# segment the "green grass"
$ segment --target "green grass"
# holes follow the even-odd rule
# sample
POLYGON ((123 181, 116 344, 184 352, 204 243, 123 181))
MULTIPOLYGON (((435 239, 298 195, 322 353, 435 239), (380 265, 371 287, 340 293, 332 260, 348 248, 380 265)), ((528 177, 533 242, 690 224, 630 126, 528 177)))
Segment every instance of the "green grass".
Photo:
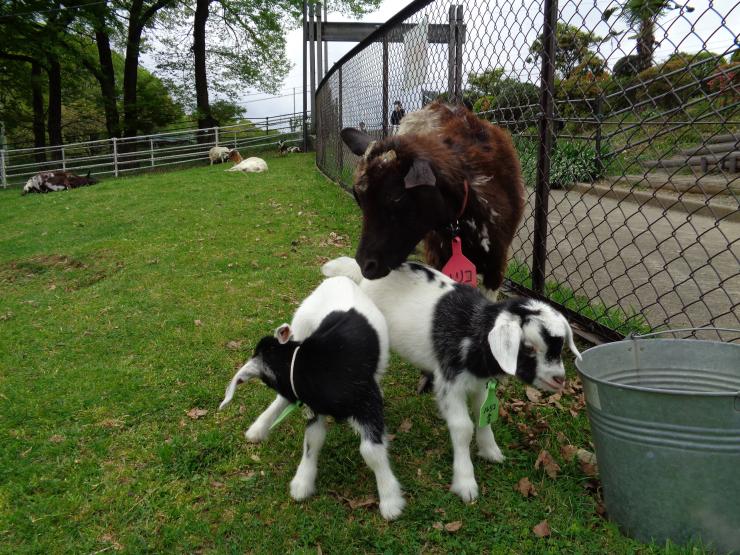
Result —
MULTIPOLYGON (((290 317, 298 302, 320 281, 318 268, 323 258, 354 252, 360 219, 352 198, 318 174, 310 154, 268 159, 271 171, 263 176, 226 173, 218 166, 107 181, 92 188, 22 198, 15 189, 0 196, 0 553, 316 553, 319 545, 324 553, 695 553, 689 549, 643 546, 620 535, 616 527, 594 514, 595 500, 582 488, 588 477, 558 455, 558 431, 575 445, 588 447, 589 435, 585 412, 573 418, 567 409, 574 399, 563 398, 563 410, 543 406, 498 422, 494 431, 508 458, 501 466, 475 460, 482 497, 469 507, 447 491, 451 474, 451 447, 431 397, 414 394, 417 372, 394 358, 385 380, 388 429, 397 436, 391 445, 392 464, 406 492, 408 507, 399 522, 385 523, 374 507, 351 508, 347 502, 375 494, 374 479, 359 457, 357 439, 346 426, 332 425, 319 468, 318 494, 305 504, 291 500, 287 487, 300 458, 303 424, 296 415, 283 422, 264 445, 248 445, 241 434, 274 395, 260 383, 241 387, 232 406, 219 414, 216 409, 234 369, 248 357, 257 340, 290 317), (549 449, 564 469, 555 481, 532 467, 541 448, 549 449), (518 425, 529 425, 543 417, 550 425, 530 446, 510 447, 527 442, 518 425), (531 477, 540 495, 526 500, 512 488, 524 476, 531 477), (550 539, 537 539, 530 529, 546 517, 553 531, 550 539), (452 534, 433 526, 459 520, 464 524, 452 534), (186 413, 195 407, 209 410, 201 419, 190 419, 186 413), (411 433, 397 431, 403 418, 411 419, 411 433)), ((513 384, 504 389, 506 397, 521 396, 521 387, 513 384)))

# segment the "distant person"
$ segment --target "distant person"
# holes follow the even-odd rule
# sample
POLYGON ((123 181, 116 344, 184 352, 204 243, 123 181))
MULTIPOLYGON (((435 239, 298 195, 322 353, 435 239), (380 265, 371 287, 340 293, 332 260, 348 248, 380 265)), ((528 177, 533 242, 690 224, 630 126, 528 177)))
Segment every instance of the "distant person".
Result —
POLYGON ((359 130, 363 132, 366 132, 366 126, 365 122, 361 121, 359 123, 359 130))
POLYGON ((405 111, 400 100, 396 100, 394 103, 394 107, 390 117, 390 122, 392 126, 394 135, 398 130, 398 126, 400 125, 401 121, 405 115, 405 111))

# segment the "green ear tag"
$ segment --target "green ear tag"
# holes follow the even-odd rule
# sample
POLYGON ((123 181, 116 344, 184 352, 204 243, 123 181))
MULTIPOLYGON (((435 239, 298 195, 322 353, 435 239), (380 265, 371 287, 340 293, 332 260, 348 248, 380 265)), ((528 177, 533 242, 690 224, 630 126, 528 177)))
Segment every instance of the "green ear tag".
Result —
POLYGON ((296 409, 303 406, 303 404, 300 400, 295 403, 293 403, 287 406, 269 428, 271 431, 275 427, 290 414, 296 409))
POLYGON ((497 381, 493 379, 487 382, 487 396, 479 411, 479 419, 478 426, 483 427, 496 421, 499 415, 499 400, 495 392, 497 385, 497 381))

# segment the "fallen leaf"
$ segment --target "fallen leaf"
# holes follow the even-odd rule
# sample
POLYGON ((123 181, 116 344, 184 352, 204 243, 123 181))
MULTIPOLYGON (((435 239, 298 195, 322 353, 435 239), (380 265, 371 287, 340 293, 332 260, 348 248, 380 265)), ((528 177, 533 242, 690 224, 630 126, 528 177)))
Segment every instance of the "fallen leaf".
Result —
POLYGON ((65 437, 61 435, 57 434, 53 434, 49 439, 50 442, 55 443, 60 443, 64 441, 65 437))
POLYGON ((202 326, 202 321, 200 319, 196 319, 194 322, 195 326, 202 326))
POLYGON ((117 428, 121 428, 125 425, 120 420, 111 418, 107 418, 97 423, 97 425, 101 427, 110 429, 117 428))
POLYGON ((396 436, 395 434, 387 434, 386 437, 387 441, 391 441, 395 440, 396 436))
POLYGON ((525 386, 525 393, 527 397, 531 402, 536 403, 540 402, 542 396, 541 392, 534 388, 530 386, 525 386))
POLYGON ((370 497, 359 499, 347 499, 348 503, 351 509, 355 509, 374 505, 378 503, 377 499, 371 496, 370 497))
POLYGON ((444 508, 438 508, 434 509, 434 512, 441 515, 443 518, 446 514, 446 512, 444 508))
POLYGON ((410 419, 406 418, 400 424, 398 429, 400 433, 401 432, 406 433, 410 431, 412 427, 412 423, 410 419))
POLYGON ((552 534, 547 520, 544 520, 535 526, 534 526, 532 530, 535 535, 540 538, 548 537, 552 534))
POLYGON ((600 481, 597 479, 591 479, 584 482, 583 487, 585 489, 590 493, 593 494, 597 493, 600 487, 600 481))
POLYGON ((240 404, 238 410, 239 414, 244 414, 246 410, 246 407, 242 404, 240 404))
POLYGON ((226 486, 221 482, 215 480, 211 480, 210 484, 213 488, 220 489, 226 486))
POLYGON ((226 345, 227 349, 234 350, 238 350, 242 347, 243 341, 239 340, 240 341, 233 340, 229 341, 226 345))
POLYGON ((557 432, 556 437, 558 441, 558 442, 562 444, 567 442, 567 439, 564 433, 562 432, 557 432))
POLYGON ((587 449, 579 448, 576 453, 578 460, 584 463, 595 465, 597 462, 595 454, 590 451, 586 450, 587 449))
POLYGON ((590 477, 594 477, 598 475, 598 469, 597 465, 588 463, 581 461, 580 463, 580 467, 583 473, 590 477))
POLYGON ((452 533, 456 532, 461 529, 462 525, 463 525, 462 521, 454 521, 444 525, 444 529, 448 532, 452 533))
POLYGON ((570 408, 569 411, 571 415, 573 418, 577 418, 579 413, 578 411, 572 408, 570 408))
POLYGON ((255 462, 260 462, 260 457, 256 454, 252 454, 251 456, 250 454, 250 459, 254 461, 255 462))
POLYGON ((431 526, 435 529, 438 530, 442 530, 444 527, 442 523, 443 522, 436 522, 431 526))
POLYGON ((547 474, 550 478, 555 479, 560 469, 559 465, 555 461, 552 457, 547 450, 541 450, 535 463, 534 468, 539 469, 541 465, 547 474))
POLYGON ((191 419, 195 420, 199 418, 208 414, 208 410, 206 409, 194 408, 187 412, 187 417, 188 415, 191 419))
POLYGON ((528 477, 524 477, 519 480, 515 489, 521 493, 525 498, 537 496, 537 492, 534 486, 530 481, 528 477))
POLYGON ((52 284, 49 286, 49 290, 53 291, 54 290, 55 290, 57 286, 55 285, 57 284, 52 284))
POLYGON ((596 513, 603 518, 606 518, 606 509, 602 502, 597 502, 595 509, 596 513))
POLYGON ((567 445, 563 445, 560 449, 561 456, 567 461, 572 460, 578 450, 578 448, 572 445, 568 444, 567 445))

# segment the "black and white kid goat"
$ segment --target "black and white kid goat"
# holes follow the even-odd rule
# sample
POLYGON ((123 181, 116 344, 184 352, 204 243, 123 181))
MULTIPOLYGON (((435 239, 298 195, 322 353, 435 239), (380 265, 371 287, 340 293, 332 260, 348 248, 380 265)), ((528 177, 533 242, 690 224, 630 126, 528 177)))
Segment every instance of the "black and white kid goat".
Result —
POLYGON ((453 447, 454 460, 451 490, 467 502, 475 499, 479 494, 469 449, 474 429, 479 456, 490 461, 501 462, 505 460, 489 425, 476 427, 468 414, 467 397, 472 396, 473 415, 477 415, 487 396, 487 382, 492 378, 511 375, 545 390, 556 391, 562 387, 566 376, 561 358, 566 342, 576 357, 580 355, 573 342, 572 330, 564 316, 546 304, 535 300, 515 299, 494 303, 473 287, 458 284, 440 272, 418 263, 406 262, 383 278, 371 280, 363 278, 357 263, 353 258, 343 257, 326 263, 321 270, 327 276, 345 275, 352 278, 375 304, 386 318, 393 350, 420 368, 434 374, 434 387, 439 409, 449 428, 453 447))
POLYGON ((267 437, 270 426, 289 404, 301 401, 312 414, 305 432, 302 458, 290 488, 292 497, 297 500, 305 499, 314 493, 319 453, 326 437, 326 417, 331 416, 338 420, 347 420, 361 436, 360 452, 366 463, 376 475, 380 512, 385 519, 394 519, 400 515, 405 504, 399 484, 389 465, 383 414, 383 400, 379 383, 388 361, 389 338, 385 319, 375 306, 353 281, 345 277, 333 277, 324 281, 297 309, 291 325, 284 324, 277 328, 275 335, 262 338, 257 345, 253 356, 234 376, 227 389, 220 410, 230 402, 238 385, 252 378, 258 378, 278 393, 278 397, 247 431, 246 436, 249 441, 259 441, 267 437))

